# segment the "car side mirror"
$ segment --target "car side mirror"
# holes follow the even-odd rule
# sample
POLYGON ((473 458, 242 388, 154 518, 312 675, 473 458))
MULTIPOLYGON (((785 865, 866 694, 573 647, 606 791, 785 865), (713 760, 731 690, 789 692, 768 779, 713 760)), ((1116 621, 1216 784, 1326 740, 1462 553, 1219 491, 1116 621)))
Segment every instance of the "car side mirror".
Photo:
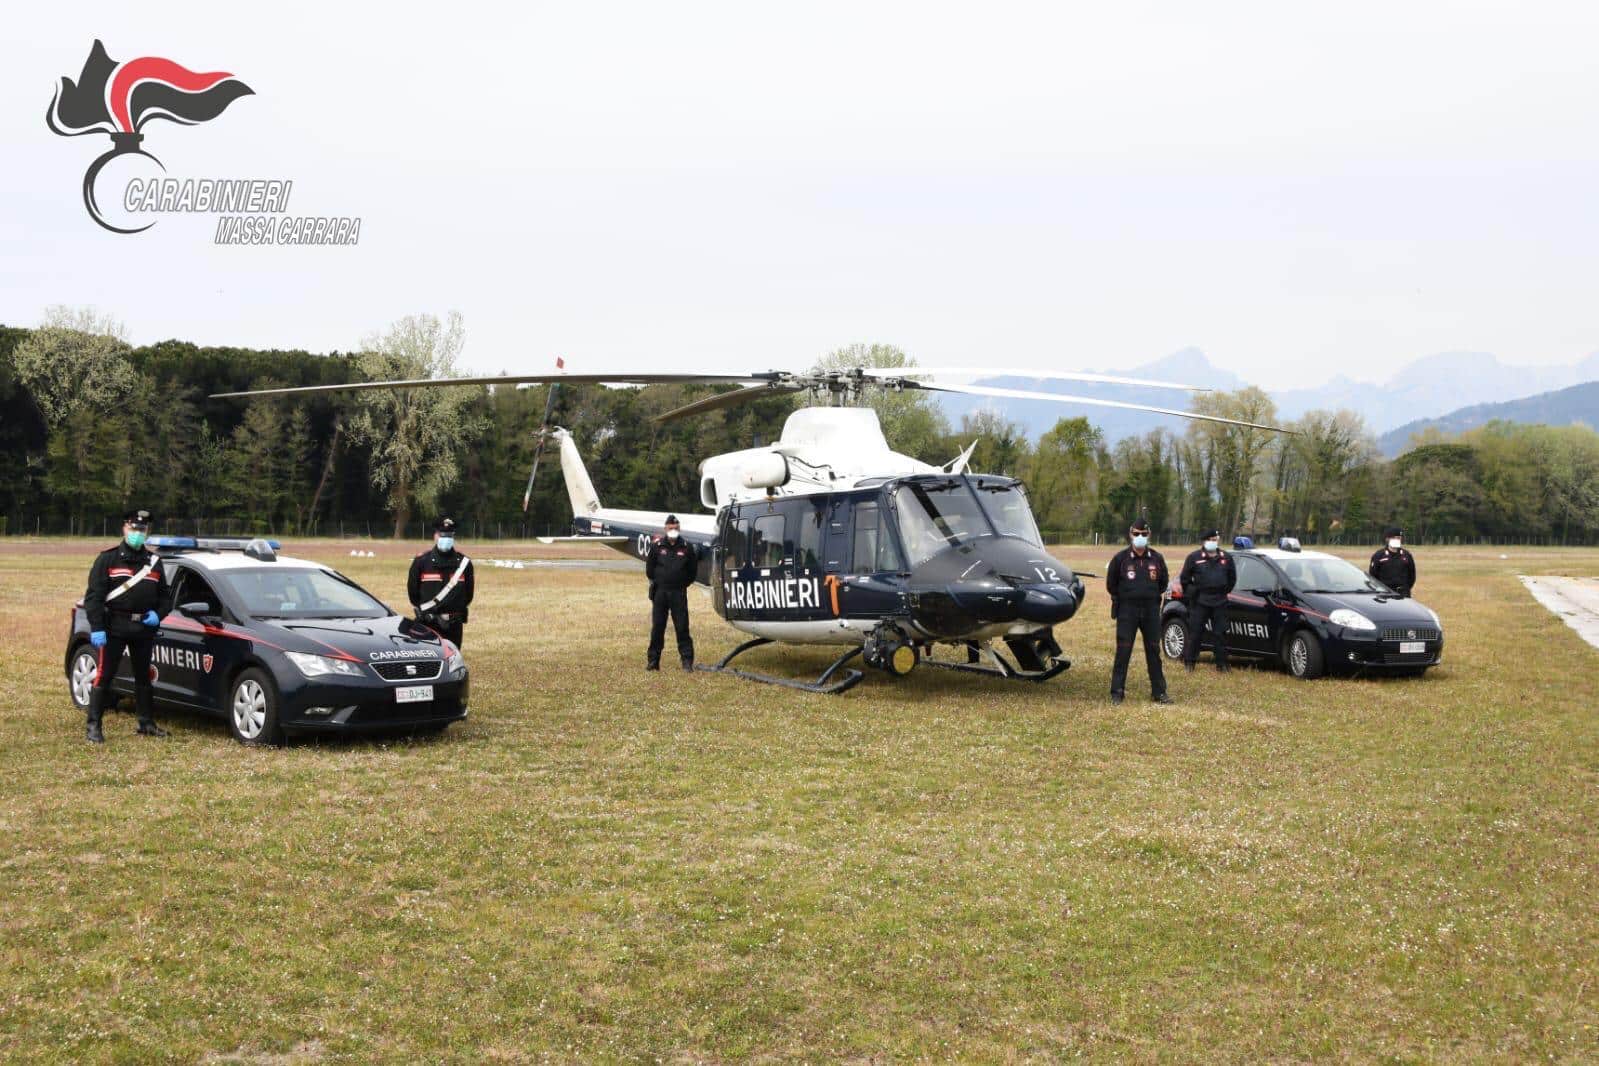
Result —
POLYGON ((201 617, 212 615, 216 613, 211 604, 201 601, 193 601, 179 605, 178 612, 184 616, 193 617, 201 617))

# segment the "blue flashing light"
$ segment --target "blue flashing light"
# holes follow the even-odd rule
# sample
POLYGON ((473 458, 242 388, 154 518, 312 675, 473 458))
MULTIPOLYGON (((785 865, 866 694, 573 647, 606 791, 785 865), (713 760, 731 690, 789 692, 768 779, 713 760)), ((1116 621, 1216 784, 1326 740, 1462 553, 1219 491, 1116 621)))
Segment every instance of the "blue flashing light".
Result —
MULTIPOLYGON (((147 544, 153 548, 230 550, 243 551, 250 543, 261 538, 218 538, 187 536, 163 536, 148 537, 147 544)), ((274 539, 269 539, 264 542, 275 551, 281 549, 281 543, 274 539)))
POLYGON ((192 537, 166 536, 156 536, 147 538, 147 544, 154 548, 197 548, 197 540, 192 537))
POLYGON ((1249 550, 1254 548, 1254 544, 1252 538, 1245 536, 1235 536, 1233 543, 1234 550, 1249 550))

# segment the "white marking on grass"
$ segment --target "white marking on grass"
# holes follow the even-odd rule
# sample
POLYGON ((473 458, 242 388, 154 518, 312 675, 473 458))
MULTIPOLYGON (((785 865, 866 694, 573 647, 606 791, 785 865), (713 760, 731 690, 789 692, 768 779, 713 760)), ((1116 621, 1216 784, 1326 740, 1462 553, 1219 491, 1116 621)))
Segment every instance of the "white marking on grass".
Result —
POLYGON ((1521 575, 1520 579, 1536 600, 1554 613, 1591 645, 1599 649, 1599 578, 1586 577, 1532 576, 1521 575))

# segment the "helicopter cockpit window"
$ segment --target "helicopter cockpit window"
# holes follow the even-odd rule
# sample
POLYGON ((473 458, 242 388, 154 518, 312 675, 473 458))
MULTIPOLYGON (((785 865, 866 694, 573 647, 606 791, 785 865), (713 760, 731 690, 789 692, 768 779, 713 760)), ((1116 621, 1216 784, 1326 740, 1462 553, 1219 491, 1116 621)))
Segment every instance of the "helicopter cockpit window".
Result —
POLYGON ((1017 537, 1033 545, 1042 546, 1041 538, 1025 490, 1018 484, 987 484, 978 480, 977 485, 980 500, 999 534, 1017 537))
POLYGON ((918 565, 944 549, 965 543, 977 537, 992 534, 993 529, 979 507, 970 489, 964 481, 951 480, 943 483, 909 483, 895 490, 896 512, 912 565, 918 565))
POLYGON ((784 558, 784 516, 780 514, 769 514, 755 518, 750 532, 748 558, 751 565, 763 568, 782 566, 784 558))
POLYGON ((904 568, 890 532, 881 522, 878 502, 857 502, 853 509, 853 536, 851 573, 858 574, 897 572, 904 568))

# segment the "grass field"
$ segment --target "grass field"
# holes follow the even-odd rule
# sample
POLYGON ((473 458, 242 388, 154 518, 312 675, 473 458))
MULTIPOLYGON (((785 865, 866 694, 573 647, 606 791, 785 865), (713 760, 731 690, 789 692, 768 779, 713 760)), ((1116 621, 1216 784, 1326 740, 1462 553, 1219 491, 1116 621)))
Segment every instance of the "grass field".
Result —
MULTIPOLYGON (((1421 597, 1445 617, 1447 662, 1423 680, 1293 682, 1278 671, 1173 673, 1174 707, 1150 705, 1136 667, 1126 706, 1106 702, 1112 640, 1102 588, 1060 633, 1075 667, 1044 687, 922 671, 899 683, 874 675, 845 697, 816 696, 672 670, 646 676, 643 579, 627 573, 483 568, 466 649, 473 673, 472 717, 440 738, 243 749, 218 721, 167 716, 168 741, 133 737, 131 714, 110 715, 104 749, 86 746, 61 673, 68 614, 99 541, 0 543, 0 623, 12 652, 0 680, 0 1055, 13 1060, 254 1062, 972 1058, 1592 1060, 1599 1057, 1599 654, 1528 597, 1515 573, 1599 574, 1599 550, 1421 550, 1421 597)), ((391 602, 402 602, 408 549, 374 542, 378 558, 349 559, 349 544, 290 545, 343 569, 391 602)), ((704 659, 736 639, 695 592, 696 634, 704 659)), ((750 656, 755 668, 816 671, 826 653, 771 651, 750 656)), ((1062 548, 1066 562, 1102 564, 1106 550, 1062 548)), ((476 554, 529 557, 546 550, 516 544, 476 554)))

